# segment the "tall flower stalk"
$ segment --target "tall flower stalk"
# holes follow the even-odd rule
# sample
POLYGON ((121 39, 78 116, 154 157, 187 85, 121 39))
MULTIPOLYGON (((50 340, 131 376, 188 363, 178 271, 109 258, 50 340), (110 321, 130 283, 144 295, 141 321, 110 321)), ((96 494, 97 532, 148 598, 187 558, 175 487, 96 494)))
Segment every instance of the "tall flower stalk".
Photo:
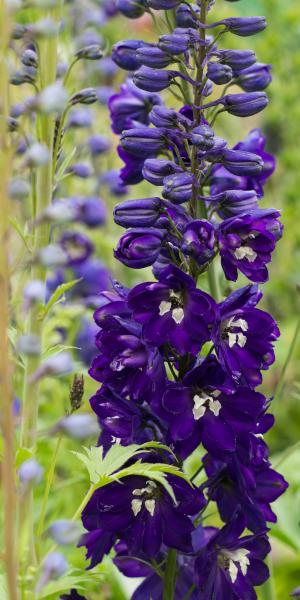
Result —
POLYGON ((271 81, 271 66, 257 62, 253 50, 220 49, 217 42, 227 34, 247 37, 261 32, 267 26, 264 17, 213 19, 214 1, 204 0, 193 5, 174 0, 119 0, 118 7, 125 16, 135 19, 148 11, 156 22, 155 11, 164 10, 166 31, 154 44, 135 39, 119 42, 113 49, 113 59, 122 68, 133 73, 110 102, 113 131, 120 135, 119 155, 125 163, 120 175, 125 183, 136 184, 144 179, 156 187, 152 197, 125 201, 115 207, 115 222, 126 229, 115 250, 115 258, 133 270, 151 266, 155 279, 126 290, 116 281, 110 291, 102 293, 101 307, 94 314, 99 330, 95 341, 99 352, 91 366, 90 375, 103 385, 90 400, 101 427, 99 442, 109 461, 117 446, 149 443, 137 462, 132 454, 122 471, 117 466, 110 480, 100 483, 82 511, 82 520, 87 532, 81 540, 94 567, 114 547, 116 565, 125 575, 146 577, 132 596, 133 600, 213 599, 243 600, 256 598, 255 589, 270 577, 265 559, 270 551, 267 523, 277 520, 269 505, 286 490, 286 481, 272 468, 264 435, 273 424, 269 399, 255 389, 262 383, 262 372, 274 363, 273 345, 280 333, 272 316, 257 307, 263 295, 258 285, 268 280, 268 265, 282 232, 278 210, 259 208, 266 180, 274 172, 275 159, 265 151, 265 137, 257 128, 233 148, 213 130, 223 112, 242 118, 254 115, 265 109, 269 101, 265 90, 271 81), (207 527, 214 502, 223 525, 207 527), (196 471, 190 482, 185 472, 185 460, 192 457, 196 471), (229 284, 237 281, 240 273, 251 282, 232 291, 229 284))

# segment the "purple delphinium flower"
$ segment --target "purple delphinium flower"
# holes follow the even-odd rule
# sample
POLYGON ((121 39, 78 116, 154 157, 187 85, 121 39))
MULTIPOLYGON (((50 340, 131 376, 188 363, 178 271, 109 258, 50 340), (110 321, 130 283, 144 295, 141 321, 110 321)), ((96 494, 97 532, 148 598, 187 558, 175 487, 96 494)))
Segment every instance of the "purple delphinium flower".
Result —
POLYGON ((188 352, 196 352, 202 347, 203 343, 210 339, 210 329, 215 317, 215 307, 214 302, 210 296, 196 288, 193 279, 174 266, 171 265, 161 272, 158 282, 141 284, 132 289, 128 296, 129 306, 133 309, 134 318, 143 325, 143 334, 146 340, 155 344, 169 343, 181 354, 188 352))
MULTIPOLYGON (((92 533, 100 529, 117 538, 125 541, 130 555, 134 556, 141 550, 149 559, 157 556, 163 544, 168 547, 175 548, 184 552, 192 551, 192 542, 191 535, 194 528, 192 521, 189 517, 198 513, 205 505, 204 496, 182 479, 172 476, 168 478, 173 488, 177 501, 177 505, 161 484, 143 477, 135 476, 128 476, 123 481, 121 485, 117 482, 96 490, 83 511, 82 518, 85 528, 92 533)), ((85 534, 82 542, 89 548, 89 534, 85 534)))
POLYGON ((225 273, 227 279, 236 281, 239 269, 250 281, 258 282, 265 282, 268 278, 268 271, 266 266, 271 260, 271 255, 275 247, 277 240, 281 237, 282 231, 282 225, 278 222, 279 212, 273 209, 258 209, 249 213, 242 214, 223 221, 220 226, 217 233, 219 245, 222 267, 225 273))
POLYGON ((261 297, 256 286, 249 285, 232 293, 228 298, 219 304, 218 315, 213 328, 211 337, 214 343, 217 355, 222 365, 229 375, 238 383, 253 388, 262 382, 261 370, 266 370, 274 361, 273 343, 280 335, 277 325, 273 318, 266 312, 255 307, 261 297))
POLYGON ((256 596, 254 587, 262 584, 269 577, 268 568, 263 562, 270 549, 270 545, 264 532, 258 535, 249 535, 241 536, 245 528, 245 523, 243 517, 236 514, 229 523, 220 530, 208 527, 205 531, 206 543, 201 549, 195 564, 195 575, 199 591, 198 600, 205 600, 212 597, 233 600, 255 600, 256 596))

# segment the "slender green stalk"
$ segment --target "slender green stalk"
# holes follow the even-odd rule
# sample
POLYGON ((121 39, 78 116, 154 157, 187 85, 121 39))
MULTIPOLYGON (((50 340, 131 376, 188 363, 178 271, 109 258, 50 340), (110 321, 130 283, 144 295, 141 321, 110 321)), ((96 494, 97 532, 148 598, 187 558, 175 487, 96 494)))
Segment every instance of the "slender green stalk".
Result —
POLYGON ((39 538, 42 536, 44 529, 45 518, 49 496, 54 477, 57 460, 58 455, 59 451, 62 441, 62 434, 57 439, 57 440, 50 467, 48 473, 45 490, 42 503, 39 522, 37 530, 37 537, 39 538))
MULTIPOLYGON (((36 169, 35 201, 33 205, 32 221, 35 223, 37 215, 44 211, 52 202, 53 188, 52 176, 53 172, 53 146, 55 126, 55 120, 54 115, 38 114, 36 128, 38 141, 47 147, 49 154, 49 161, 36 169)), ((23 381, 23 409, 20 440, 20 446, 35 449, 36 443, 37 426, 39 399, 39 384, 33 380, 32 376, 40 364, 41 356, 26 357, 23 381)), ((39 42, 39 87, 41 91, 56 81, 58 34, 51 37, 44 37, 39 42)), ((33 490, 23 503, 23 507, 19 506, 19 514, 22 514, 22 521, 20 525, 26 530, 25 541, 26 545, 22 550, 22 559, 26 569, 36 564, 34 537, 33 506, 33 490)), ((30 280, 38 279, 46 282, 46 273, 44 268, 34 261, 40 250, 49 243, 49 235, 50 231, 48 223, 41 223, 33 228, 33 241, 32 264, 30 275, 30 280)), ((34 335, 42 340, 43 322, 38 317, 39 307, 32 307, 25 332, 29 335, 34 335)), ((52 8, 48 10, 47 17, 59 23, 61 18, 62 0, 58 0, 57 4, 52 8)))
POLYGON ((177 557, 177 553, 175 549, 170 549, 168 553, 165 574, 164 583, 163 600, 173 600, 176 584, 176 575, 177 557))
POLYGON ((283 367, 281 371, 280 376, 273 394, 274 398, 276 397, 280 398, 284 385, 286 372, 294 352, 300 330, 300 319, 299 317, 295 330, 292 341, 290 345, 283 367))
MULTIPOLYGON (((4 523, 4 559, 9 600, 18 600, 18 594, 16 574, 15 518, 16 498, 16 492, 14 468, 15 440, 14 436, 12 376, 12 367, 10 359, 8 335, 9 319, 9 214, 9 200, 7 192, 11 163, 11 155, 10 142, 5 119, 0 119, 0 161, 1 167, 0 190, 0 209, 1 213, 0 228, 0 351, 1 358, 0 367, 0 391, 2 407, 3 437, 4 445, 2 467, 4 523)), ((6 66, 7 62, 6 53, 9 41, 10 21, 5 0, 0 0, 0 78, 1 84, 0 113, 6 117, 9 113, 8 104, 8 75, 6 66)))

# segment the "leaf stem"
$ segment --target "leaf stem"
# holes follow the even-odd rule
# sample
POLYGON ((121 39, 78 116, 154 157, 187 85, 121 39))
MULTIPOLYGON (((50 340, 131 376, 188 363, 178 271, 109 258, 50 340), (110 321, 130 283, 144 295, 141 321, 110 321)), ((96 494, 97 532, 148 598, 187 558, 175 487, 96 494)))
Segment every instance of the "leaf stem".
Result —
POLYGON ((284 385, 286 372, 294 352, 300 330, 300 319, 299 317, 294 333, 285 361, 280 374, 279 379, 276 385, 273 395, 274 398, 278 396, 280 398, 282 391, 284 385))
POLYGON ((37 535, 39 539, 42 536, 44 528, 45 517, 46 513, 49 496, 54 477, 57 460, 58 455, 59 451, 62 441, 62 434, 57 439, 55 448, 49 470, 46 485, 42 503, 39 522, 37 530, 37 535))
POLYGON ((174 549, 170 549, 167 558, 165 574, 164 583, 163 600, 173 600, 175 591, 176 583, 176 577, 177 555, 177 551, 174 549))

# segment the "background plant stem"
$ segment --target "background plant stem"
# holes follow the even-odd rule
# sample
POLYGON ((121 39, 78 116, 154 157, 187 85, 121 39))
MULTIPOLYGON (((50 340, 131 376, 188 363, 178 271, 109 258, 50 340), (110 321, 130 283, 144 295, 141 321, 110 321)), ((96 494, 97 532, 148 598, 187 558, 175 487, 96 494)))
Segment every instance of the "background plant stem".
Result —
POLYGON ((163 600, 173 600, 176 584, 176 567, 177 553, 175 549, 170 549, 168 553, 165 573, 164 584, 163 600))
MULTIPOLYGON (((15 449, 12 382, 12 367, 10 359, 8 336, 9 318, 9 283, 10 279, 9 268, 9 208, 8 185, 11 169, 11 156, 10 141, 5 118, 1 118, 0 123, 0 161, 1 167, 0 190, 0 209, 1 213, 0 228, 0 352, 1 359, 0 366, 0 391, 2 407, 2 432, 4 445, 2 467, 4 522, 4 557, 9 600, 18 600, 15 535, 16 488, 15 484, 14 465, 15 449)), ((9 41, 10 25, 10 19, 5 1, 0 0, 0 77, 1 85, 0 112, 3 117, 8 117, 9 111, 8 90, 9 90, 6 53, 9 41)))

